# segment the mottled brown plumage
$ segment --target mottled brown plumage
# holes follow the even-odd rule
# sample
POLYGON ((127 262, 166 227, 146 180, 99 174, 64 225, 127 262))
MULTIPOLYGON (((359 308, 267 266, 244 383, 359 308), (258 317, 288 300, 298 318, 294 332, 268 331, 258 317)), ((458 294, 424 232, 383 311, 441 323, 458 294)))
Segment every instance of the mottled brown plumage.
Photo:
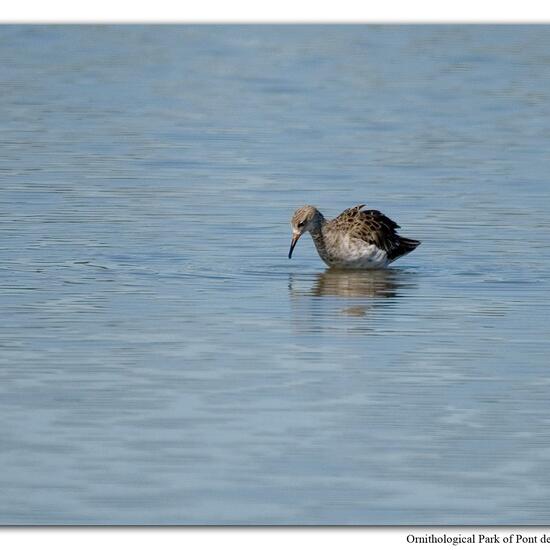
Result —
POLYGON ((305 232, 310 232, 320 256, 328 265, 340 267, 357 268, 375 268, 384 267, 398 258, 414 250, 421 242, 403 237, 397 234, 398 224, 377 210, 363 210, 365 205, 358 205, 343 212, 337 217, 329 221, 314 207, 306 206, 297 210, 292 218, 293 239, 289 256, 290 257, 298 239, 305 232))
POLYGON ((403 238, 396 233, 396 229, 401 228, 398 224, 379 211, 375 210, 362 210, 365 205, 358 205, 343 212, 336 218, 328 222, 329 228, 333 228, 347 233, 350 237, 359 239, 369 244, 373 244, 378 248, 386 252, 389 260, 393 260, 404 254, 413 250, 418 246, 419 242, 403 238))

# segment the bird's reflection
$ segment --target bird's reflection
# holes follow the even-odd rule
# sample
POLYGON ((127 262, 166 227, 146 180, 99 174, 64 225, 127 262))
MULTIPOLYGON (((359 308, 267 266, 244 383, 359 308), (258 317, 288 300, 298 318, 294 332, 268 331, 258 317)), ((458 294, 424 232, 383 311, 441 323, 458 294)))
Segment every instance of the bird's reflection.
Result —
POLYGON ((337 296, 349 298, 360 297, 376 298, 381 297, 389 298, 395 297, 398 289, 398 272, 387 270, 372 270, 368 271, 327 269, 325 272, 317 275, 315 283, 311 290, 311 294, 315 296, 337 296))
MULTIPOLYGON (((394 269, 364 271, 354 270, 341 270, 330 268, 324 272, 316 274, 311 285, 311 278, 293 275, 290 276, 289 289, 297 326, 303 329, 316 332, 334 327, 334 321, 339 317, 366 317, 375 316, 377 312, 396 306, 403 291, 412 285, 412 273, 394 269)), ((369 330, 369 325, 363 325, 364 330, 369 330)))

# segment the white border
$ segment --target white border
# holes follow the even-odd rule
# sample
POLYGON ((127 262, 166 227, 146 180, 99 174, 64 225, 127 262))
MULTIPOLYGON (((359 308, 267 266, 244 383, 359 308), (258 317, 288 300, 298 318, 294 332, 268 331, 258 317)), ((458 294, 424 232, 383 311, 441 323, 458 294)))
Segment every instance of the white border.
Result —
POLYGON ((130 548, 134 550, 148 550, 155 547, 164 550, 204 549, 209 550, 304 550, 310 548, 317 550, 330 550, 341 548, 348 550, 365 550, 369 548, 412 549, 418 550, 426 548, 466 549, 511 547, 515 549, 524 548, 548 547, 547 544, 515 543, 515 535, 537 536, 539 541, 542 535, 550 536, 550 529, 523 527, 456 527, 446 528, 416 527, 401 527, 397 528, 107 528, 62 528, 0 529, 0 543, 11 550, 38 548, 49 550, 102 550, 130 548), (453 546, 449 543, 418 544, 407 542, 407 536, 411 534, 418 536, 433 535, 450 537, 459 535, 476 537, 476 543, 453 546), (479 542, 477 538, 480 533, 488 537, 496 534, 500 539, 499 545, 479 542), (513 543, 505 543, 505 537, 514 537, 513 543))
POLYGON ((434 0, 386 0, 382 2, 363 0, 340 0, 336 1, 318 0, 202 0, 196 2, 181 0, 158 0, 146 2, 142 0, 47 0, 20 0, 16 2, 5 2, 0 13, 0 21, 8 23, 23 22, 61 23, 76 22, 123 22, 130 23, 147 22, 151 23, 190 22, 202 23, 215 22, 267 22, 290 23, 307 22, 311 23, 408 22, 414 23, 461 22, 477 23, 482 22, 509 23, 520 22, 550 22, 550 3, 539 0, 523 0, 519 2, 508 2, 489 0, 438 1, 434 0))

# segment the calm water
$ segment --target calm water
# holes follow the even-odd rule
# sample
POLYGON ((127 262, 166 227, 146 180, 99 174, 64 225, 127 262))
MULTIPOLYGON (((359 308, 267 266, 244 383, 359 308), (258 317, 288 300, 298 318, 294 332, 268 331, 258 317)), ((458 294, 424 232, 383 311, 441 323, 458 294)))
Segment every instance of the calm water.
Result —
POLYGON ((217 524, 459 524, 550 523, 550 27, 251 26, 71 27, 5 26, 0 27, 0 230, 0 418, 0 522, 6 524, 217 524), (404 235, 424 241, 421 247, 383 273, 337 273, 326 271, 309 238, 303 238, 289 262, 290 215, 300 204, 314 203, 329 217, 361 201, 399 221, 404 235))

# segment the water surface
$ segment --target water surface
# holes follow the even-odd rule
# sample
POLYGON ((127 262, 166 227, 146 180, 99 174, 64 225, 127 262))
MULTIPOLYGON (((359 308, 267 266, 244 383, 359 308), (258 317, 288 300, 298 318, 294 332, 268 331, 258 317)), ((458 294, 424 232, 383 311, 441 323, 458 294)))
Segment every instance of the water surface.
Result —
POLYGON ((1 84, 0 241, 0 522, 4 524, 550 524, 550 184, 550 27, 403 26, 4 26, 0 28, 1 84), (327 272, 308 237, 300 240, 291 262, 287 258, 292 210, 305 203, 315 204, 329 217, 364 201, 399 222, 404 234, 424 244, 384 273, 327 272))

